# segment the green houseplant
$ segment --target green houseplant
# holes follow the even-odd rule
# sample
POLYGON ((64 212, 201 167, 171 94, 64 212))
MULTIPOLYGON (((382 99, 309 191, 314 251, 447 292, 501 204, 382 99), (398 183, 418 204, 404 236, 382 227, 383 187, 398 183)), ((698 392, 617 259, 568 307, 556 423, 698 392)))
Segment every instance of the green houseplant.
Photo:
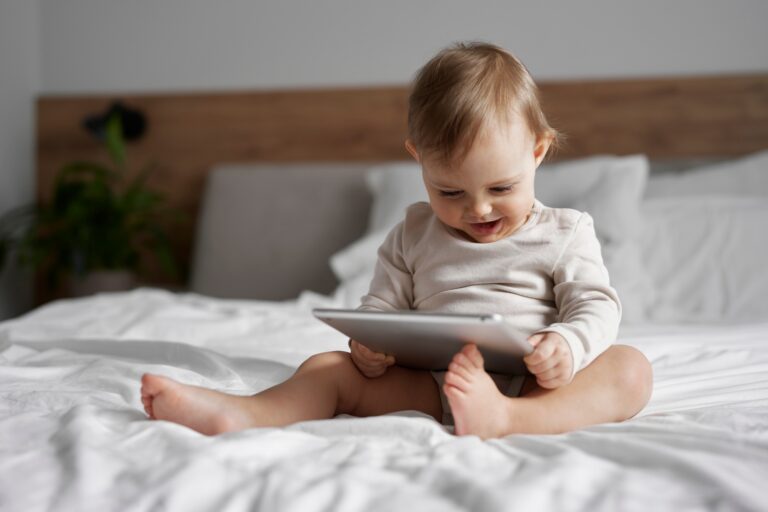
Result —
POLYGON ((154 255, 160 268, 171 277, 176 277, 177 269, 165 228, 176 216, 159 193, 150 188, 146 181, 151 168, 146 167, 137 173, 129 173, 126 164, 126 140, 123 124, 126 108, 116 103, 103 118, 97 135, 109 154, 109 164, 86 161, 73 162, 62 167, 56 175, 54 187, 49 200, 11 210, 0 218, 0 271, 14 252, 20 265, 37 270, 50 291, 65 284, 67 294, 79 295, 102 290, 130 288, 142 268, 144 254, 154 255))

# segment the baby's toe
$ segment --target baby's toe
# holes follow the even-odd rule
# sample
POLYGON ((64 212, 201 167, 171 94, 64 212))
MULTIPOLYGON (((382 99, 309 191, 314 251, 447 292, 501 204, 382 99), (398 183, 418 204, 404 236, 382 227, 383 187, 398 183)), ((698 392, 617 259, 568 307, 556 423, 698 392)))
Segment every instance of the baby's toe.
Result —
POLYGON ((462 389, 454 385, 452 385, 447 382, 443 386, 443 391, 446 395, 448 397, 452 399, 456 399, 461 397, 463 392, 462 389))
POLYGON ((448 368, 449 373, 452 373, 457 375, 468 381, 471 379, 471 367, 467 365, 463 365, 454 361, 452 361, 448 368))
POLYGON ((144 374, 141 379, 141 392, 142 396, 148 396, 152 397, 158 394, 173 383, 174 381, 163 376, 151 374, 144 374))
POLYGON ((444 379, 445 385, 451 387, 451 386, 456 387, 463 390, 468 388, 470 384, 466 377, 458 372, 452 371, 448 371, 445 375, 444 379))
POLYGON ((452 365, 462 367, 468 367, 472 365, 462 351, 460 351, 453 355, 451 362, 452 365))
POLYGON ((474 367, 482 369, 484 368, 484 360, 479 350, 475 344, 468 344, 463 347, 460 353, 465 357, 470 364, 474 367))

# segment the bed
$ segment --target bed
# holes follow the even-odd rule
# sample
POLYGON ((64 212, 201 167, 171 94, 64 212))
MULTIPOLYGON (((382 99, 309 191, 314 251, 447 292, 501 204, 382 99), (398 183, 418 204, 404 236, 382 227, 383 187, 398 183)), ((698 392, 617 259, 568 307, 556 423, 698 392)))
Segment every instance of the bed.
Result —
MULTIPOLYGON (((283 115, 277 134, 299 122, 306 144, 270 138, 275 150, 235 149, 229 133, 210 143, 231 153, 209 155, 185 171, 170 168, 158 183, 182 189, 176 200, 200 218, 193 232, 180 237, 179 248, 189 247, 190 288, 172 291, 150 284, 132 291, 53 301, 0 326, 0 507, 5 510, 514 510, 767 510, 768 506, 768 303, 765 258, 768 235, 768 76, 551 84, 541 87, 563 125, 572 126, 572 148, 537 172, 537 195, 546 205, 582 208, 592 213, 612 278, 624 301, 625 313, 618 341, 641 349, 654 366, 652 401, 635 417, 620 424, 603 424, 560 435, 520 435, 487 441, 471 436, 459 437, 426 415, 411 411, 370 418, 347 417, 207 437, 176 424, 146 419, 139 397, 139 377, 147 371, 237 394, 251 394, 286 379, 304 359, 317 352, 346 349, 346 339, 310 315, 313 307, 353 307, 368 283, 378 243, 408 203, 422 199, 413 165, 401 159, 393 141, 401 135, 396 113, 402 113, 403 89, 377 90, 342 93, 295 92, 304 112, 328 114, 328 94, 350 116, 361 104, 376 112, 378 143, 342 144, 360 140, 360 121, 342 137, 342 122, 304 123, 283 115), (295 192, 325 190, 315 221, 308 224, 302 212, 286 211, 279 229, 264 232, 269 243, 246 240, 234 225, 276 210, 274 188, 290 187, 295 192), (612 120, 598 111, 587 125, 575 123, 588 109, 615 112, 625 105, 633 114, 612 120), (279 233, 294 229, 313 251, 287 245, 279 233), (651 129, 665 120, 677 123, 678 140, 651 129), (623 127, 626 131, 601 150, 597 140, 623 127), (284 251, 304 254, 304 259, 277 265, 284 251), (643 115, 651 100, 675 106, 643 115), (323 225, 335 226, 328 237, 310 238, 323 225), (235 250, 246 257, 219 264, 235 250), (193 178, 199 189, 178 185, 193 178), (238 199, 226 190, 249 190, 238 199), (330 150, 316 141, 336 141, 330 150)), ((56 163, 84 144, 62 145, 61 117, 76 117, 108 98, 42 98, 38 118, 41 184, 56 163), (54 149, 50 133, 61 135, 54 149)), ((283 96, 223 93, 202 98, 220 133, 227 113, 240 120, 231 102, 274 103, 283 96)), ((161 116, 196 98, 183 95, 128 98, 161 116)), ((179 151, 178 142, 150 139, 142 151, 179 151)))

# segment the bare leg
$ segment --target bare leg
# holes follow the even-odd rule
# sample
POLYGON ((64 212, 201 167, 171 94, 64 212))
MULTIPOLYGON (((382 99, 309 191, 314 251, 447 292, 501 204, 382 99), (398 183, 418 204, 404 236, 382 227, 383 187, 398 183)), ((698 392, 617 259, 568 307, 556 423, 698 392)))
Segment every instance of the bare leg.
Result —
POLYGON ((484 369, 482 357, 474 346, 466 346, 453 360, 455 364, 446 375, 444 389, 452 409, 458 435, 473 434, 485 438, 498 437, 514 433, 533 433, 552 434, 565 432, 599 423, 623 421, 637 414, 648 402, 652 388, 652 369, 645 356, 634 348, 615 344, 585 368, 577 373, 570 384, 551 390, 539 387, 532 378, 525 388, 520 398, 510 398, 502 395, 484 369), (505 411, 498 414, 489 414, 488 411, 505 411))
POLYGON ((151 418, 171 421, 182 424, 208 435, 260 426, 281 426, 305 420, 329 418, 341 413, 363 416, 377 415, 400 410, 419 410, 439 420, 442 410, 437 385, 429 372, 410 370, 396 366, 390 367, 383 376, 370 380, 359 372, 347 352, 329 352, 314 356, 304 362, 290 379, 253 396, 238 396, 180 383, 164 377, 146 374, 142 379, 142 399, 146 412, 151 418))

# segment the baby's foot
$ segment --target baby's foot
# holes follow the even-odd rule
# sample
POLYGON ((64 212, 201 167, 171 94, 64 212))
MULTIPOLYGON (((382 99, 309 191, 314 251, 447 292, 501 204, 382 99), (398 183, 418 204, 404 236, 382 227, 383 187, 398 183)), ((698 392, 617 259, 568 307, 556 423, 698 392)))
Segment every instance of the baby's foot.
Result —
POLYGON ((502 394, 490 376, 484 369, 483 356, 474 344, 464 346, 462 350, 454 356, 446 374, 443 389, 449 402, 454 419, 456 435, 476 435, 484 439, 504 436, 511 433, 511 400, 502 394))
POLYGON ((169 378, 145 373, 142 378, 141 399, 147 414, 152 419, 165 420, 181 424, 207 435, 215 435, 225 432, 244 429, 250 426, 244 397, 222 393, 214 390, 183 384, 169 378))

